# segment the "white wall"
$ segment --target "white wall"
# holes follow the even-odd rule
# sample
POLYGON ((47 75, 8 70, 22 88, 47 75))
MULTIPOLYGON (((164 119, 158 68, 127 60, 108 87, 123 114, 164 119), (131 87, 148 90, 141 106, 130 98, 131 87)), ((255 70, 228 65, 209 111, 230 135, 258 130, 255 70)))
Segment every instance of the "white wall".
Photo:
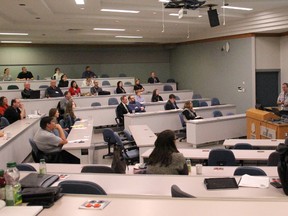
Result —
POLYGON ((220 50, 227 41, 220 41, 179 46, 171 52, 171 70, 170 68, 171 74, 179 83, 181 89, 191 89, 205 97, 218 97, 221 103, 229 103, 236 104, 237 108, 237 113, 244 113, 249 108, 254 106, 255 96, 255 42, 254 38, 245 38, 239 39, 229 40, 230 46, 230 50, 228 53, 220 50), (238 86, 245 87, 245 93, 238 93, 237 88, 238 86))
POLYGON ((286 37, 281 37, 280 42, 280 47, 281 47, 280 51, 280 55, 281 71, 281 83, 286 82, 288 82, 288 36, 284 36, 286 37))

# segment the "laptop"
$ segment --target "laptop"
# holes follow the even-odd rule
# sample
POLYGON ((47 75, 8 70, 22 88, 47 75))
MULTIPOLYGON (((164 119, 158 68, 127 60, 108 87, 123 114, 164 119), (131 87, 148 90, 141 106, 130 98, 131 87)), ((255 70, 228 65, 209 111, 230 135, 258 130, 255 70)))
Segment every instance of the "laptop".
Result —
POLYGON ((40 99, 40 90, 34 90, 30 92, 30 99, 40 99))
POLYGON ((235 179, 236 178, 205 178, 204 181, 204 183, 206 187, 208 190, 219 189, 238 189, 238 185, 235 179))

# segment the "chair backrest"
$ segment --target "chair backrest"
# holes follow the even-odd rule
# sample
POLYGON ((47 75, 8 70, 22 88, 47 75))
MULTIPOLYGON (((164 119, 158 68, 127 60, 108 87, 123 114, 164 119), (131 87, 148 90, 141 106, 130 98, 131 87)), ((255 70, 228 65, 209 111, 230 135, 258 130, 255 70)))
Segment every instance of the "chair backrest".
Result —
POLYGON ((219 117, 223 116, 222 112, 218 110, 214 110, 213 113, 213 117, 219 117))
POLYGON ((39 155, 41 151, 39 150, 36 144, 33 139, 29 138, 29 142, 31 146, 32 150, 32 155, 34 162, 39 163, 40 160, 39 155))
POLYGON ((2 90, 2 86, 0 86, 0 90, 2 90))
POLYGON ((105 166, 83 166, 82 171, 81 169, 81 173, 114 173, 114 171, 111 167, 105 166))
POLYGON ((175 79, 171 78, 169 80, 168 78, 166 82, 169 83, 176 83, 175 79))
POLYGON ((123 143, 120 137, 117 132, 114 132, 114 136, 116 143, 116 145, 120 147, 122 150, 124 147, 123 143))
POLYGON ((106 80, 102 81, 102 86, 110 86, 110 82, 106 80))
POLYGON ((101 78, 108 78, 111 77, 107 74, 103 74, 102 73, 101 78))
POLYGON ((60 182, 59 185, 62 189, 61 193, 79 194, 88 194, 103 195, 107 195, 107 194, 103 188, 97 184, 93 182, 85 181, 67 180, 60 182))
POLYGON ((120 77, 126 77, 128 76, 124 73, 120 73, 119 76, 120 77))
POLYGON ((212 149, 209 154, 208 161, 208 166, 235 166, 236 162, 235 157, 232 151, 228 149, 212 149))
POLYGON ((18 89, 20 88, 16 85, 8 85, 7 89, 9 90, 18 89))
POLYGON ((235 115, 233 112, 228 112, 226 115, 228 116, 235 115))
POLYGON ((94 102, 90 105, 93 106, 101 106, 101 103, 99 102, 94 102))
POLYGON ((126 129, 124 129, 123 132, 128 141, 134 142, 134 139, 130 132, 126 129))
POLYGON ((220 105, 220 102, 218 98, 212 98, 211 101, 211 106, 220 105))
POLYGON ((175 96, 175 100, 180 100, 180 97, 176 95, 175 96))
POLYGON ((163 86, 163 90, 166 91, 173 91, 173 87, 170 85, 166 84, 163 86))
POLYGON ((37 171, 34 167, 28 164, 20 163, 22 164, 17 164, 16 167, 19 171, 37 171))
POLYGON ((200 107, 207 106, 208 106, 208 103, 205 101, 200 101, 200 105, 199 103, 200 107))
POLYGON ((275 152, 277 151, 273 152, 269 155, 267 165, 270 166, 277 166, 279 162, 280 158, 279 152, 275 152))
POLYGON ((199 107, 200 105, 198 100, 192 100, 193 107, 199 107))
POLYGON ((203 97, 199 94, 193 94, 192 99, 201 99, 203 97))
POLYGON ((172 197, 185 198, 196 198, 190 194, 187 193, 181 190, 178 186, 174 184, 174 185, 171 186, 171 193, 172 197))
POLYGON ((180 112, 178 113, 180 120, 181 124, 183 128, 186 128, 186 122, 185 122, 183 114, 180 112))
POLYGON ((234 172, 234 176, 237 176, 246 174, 254 176, 267 176, 267 175, 262 169, 255 167, 237 167, 235 171, 234 172))
POLYGON ((40 85, 39 88, 45 88, 45 89, 49 87, 48 85, 40 85))
POLYGON ((247 143, 237 143, 234 145, 234 149, 236 149, 249 150, 253 149, 253 146, 251 144, 247 143))
POLYGON ((6 119, 8 118, 2 117, 1 116, 0 128, 2 129, 6 127, 10 124, 8 120, 6 119))
POLYGON ((124 83, 124 85, 129 86, 134 85, 130 82, 128 81, 124 83))
POLYGON ((110 128, 104 128, 102 132, 104 141, 108 143, 109 144, 116 144, 115 136, 114 135, 114 131, 110 128))
POLYGON ((118 105, 119 103, 117 98, 109 98, 108 101, 108 105, 118 105))

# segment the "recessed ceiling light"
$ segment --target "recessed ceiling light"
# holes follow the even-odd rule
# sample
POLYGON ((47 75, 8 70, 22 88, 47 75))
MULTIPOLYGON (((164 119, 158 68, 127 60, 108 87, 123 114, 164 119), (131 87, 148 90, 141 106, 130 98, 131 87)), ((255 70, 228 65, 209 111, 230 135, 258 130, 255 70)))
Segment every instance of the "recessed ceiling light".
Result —
POLYGON ((230 6, 226 5, 227 6, 221 6, 221 8, 227 9, 242 10, 249 11, 253 10, 253 8, 249 8, 241 7, 230 6))
POLYGON ((84 5, 85 4, 84 0, 75 0, 76 4, 79 5, 84 5))
POLYGON ((0 35, 4 35, 17 36, 25 36, 29 34, 27 33, 0 33, 0 35))
POLYGON ((198 19, 199 18, 203 17, 203 15, 198 15, 198 19))
POLYGON ((82 7, 79 9, 83 10, 86 8, 82 7))
POLYGON ((159 2, 167 3, 171 1, 169 0, 159 0, 159 2))
POLYGON ((111 12, 126 13, 139 13, 140 11, 129 10, 125 10, 111 9, 101 9, 102 12, 111 12))
POLYGON ((1 41, 1 43, 17 43, 28 44, 33 42, 31 41, 1 41))
POLYGON ((171 13, 168 15, 173 16, 177 16, 178 18, 179 14, 177 13, 171 13))
POLYGON ((135 39, 140 39, 144 37, 142 36, 114 36, 117 38, 122 38, 135 39))
POLYGON ((153 12, 154 15, 158 14, 156 13, 158 12, 153 12))
POLYGON ((98 31, 125 31, 125 29, 121 29, 107 28, 93 28, 93 30, 98 31))
POLYGON ((140 30, 138 29, 135 31, 140 32, 140 30))

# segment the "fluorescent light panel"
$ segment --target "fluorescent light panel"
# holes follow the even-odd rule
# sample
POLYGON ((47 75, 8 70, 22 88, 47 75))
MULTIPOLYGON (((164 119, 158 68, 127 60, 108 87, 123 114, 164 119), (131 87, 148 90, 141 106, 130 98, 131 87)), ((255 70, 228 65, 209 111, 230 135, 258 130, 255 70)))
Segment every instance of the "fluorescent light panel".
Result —
POLYGON ((28 44, 33 42, 31 41, 1 41, 1 43, 17 43, 28 44))
POLYGON ((114 36, 117 38, 122 38, 135 39, 140 39, 144 37, 142 36, 114 36))
POLYGON ((129 10, 125 10, 111 9, 101 9, 102 12, 111 12, 126 13, 139 13, 140 11, 129 10))
POLYGON ((169 0, 159 0, 159 2, 167 3, 171 1, 169 0))
POLYGON ((229 9, 240 10, 250 11, 254 9, 252 8, 239 7, 231 6, 221 6, 221 8, 229 9))
POLYGON ((0 33, 0 35, 4 35, 17 36, 25 36, 29 34, 27 33, 0 33))
POLYGON ((107 28, 93 28, 93 30, 98 31, 125 31, 125 29, 121 29, 107 28))
POLYGON ((79 5, 84 5, 85 4, 84 0, 75 0, 76 4, 79 5))
POLYGON ((178 18, 179 14, 177 13, 171 13, 168 15, 173 16, 177 16, 178 18))

